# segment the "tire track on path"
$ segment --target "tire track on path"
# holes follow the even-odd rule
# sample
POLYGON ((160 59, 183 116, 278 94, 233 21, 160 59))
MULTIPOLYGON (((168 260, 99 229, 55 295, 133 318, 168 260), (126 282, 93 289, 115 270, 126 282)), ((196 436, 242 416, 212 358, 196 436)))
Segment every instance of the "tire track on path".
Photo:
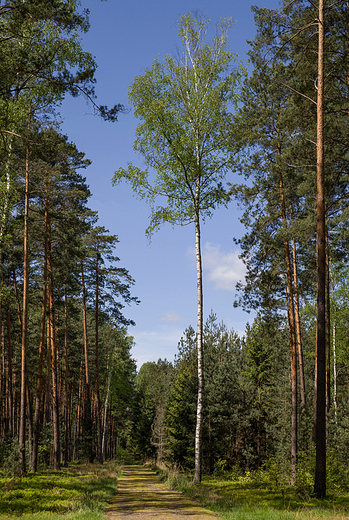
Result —
POLYGON ((159 480, 157 476, 150 468, 136 465, 125 465, 123 469, 123 476, 118 479, 118 492, 116 500, 107 507, 107 518, 110 520, 117 520, 121 519, 130 520, 183 520, 187 519, 192 520, 210 520, 219 519, 218 515, 199 506, 194 502, 179 492, 170 490, 163 484, 159 480))

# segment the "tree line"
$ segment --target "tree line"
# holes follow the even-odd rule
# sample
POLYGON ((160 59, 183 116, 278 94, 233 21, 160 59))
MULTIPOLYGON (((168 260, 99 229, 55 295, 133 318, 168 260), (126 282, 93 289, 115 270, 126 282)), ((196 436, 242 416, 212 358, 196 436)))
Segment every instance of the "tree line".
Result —
MULTIPOLYGON (((292 381, 290 375, 289 329, 286 317, 259 313, 251 324, 247 324, 244 337, 229 329, 211 312, 204 325, 203 333, 204 371, 205 388, 203 406, 202 453, 202 472, 219 477, 238 478, 249 472, 266 472, 276 487, 292 482, 291 454, 292 450, 292 381)), ((190 326, 183 332, 173 364, 165 359, 143 364, 136 377, 134 402, 128 435, 123 445, 131 451, 136 459, 153 460, 160 466, 164 464, 192 473, 195 461, 195 431, 198 375, 197 370, 197 337, 194 328, 190 326)), ((327 455, 331 462, 326 471, 331 490, 347 487, 348 433, 348 354, 346 332, 347 328, 348 308, 339 295, 345 293, 348 281, 347 274, 340 269, 336 273, 331 290, 337 306, 335 352, 331 362, 331 407, 327 417, 327 455)), ((316 312, 315 303, 311 302, 303 309, 301 326, 303 343, 306 406, 298 415, 297 456, 297 478, 293 485, 298 493, 311 493, 315 470, 315 446, 313 440, 313 406, 315 367, 316 312)))
POLYGON ((135 372, 135 363, 129 354, 134 340, 127 334, 127 326, 134 323, 122 313, 124 305, 139 301, 130 293, 134 281, 115 255, 118 238, 98 223, 98 215, 87 206, 90 193, 85 179, 79 172, 91 163, 60 131, 57 121, 57 108, 66 94, 83 95, 103 119, 114 121, 123 107, 117 104, 112 108, 97 105, 94 88, 96 64, 90 54, 82 49, 79 34, 87 31, 89 26, 88 13, 78 11, 78 2, 58 0, 51 2, 36 0, 25 2, 8 0, 0 8, 1 43, 0 126, 1 185, 0 200, 0 285, 1 297, 0 320, 1 354, 0 389, 0 414, 1 462, 17 457, 21 476, 38 469, 38 464, 48 464, 58 469, 73 459, 86 458, 91 461, 96 457, 101 464, 104 458, 113 456, 119 443, 120 425, 125 421, 135 372))

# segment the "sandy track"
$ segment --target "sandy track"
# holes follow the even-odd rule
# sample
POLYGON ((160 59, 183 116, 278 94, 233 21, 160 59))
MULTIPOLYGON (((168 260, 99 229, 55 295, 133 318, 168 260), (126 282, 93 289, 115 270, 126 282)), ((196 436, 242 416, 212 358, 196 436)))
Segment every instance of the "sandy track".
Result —
POLYGON ((159 480, 155 473, 148 468, 143 466, 129 465, 124 467, 123 475, 119 480, 117 499, 107 507, 107 518, 111 520, 125 519, 130 520, 182 520, 186 519, 195 520, 212 520, 219 517, 218 515, 202 508, 179 492, 168 490, 159 480))

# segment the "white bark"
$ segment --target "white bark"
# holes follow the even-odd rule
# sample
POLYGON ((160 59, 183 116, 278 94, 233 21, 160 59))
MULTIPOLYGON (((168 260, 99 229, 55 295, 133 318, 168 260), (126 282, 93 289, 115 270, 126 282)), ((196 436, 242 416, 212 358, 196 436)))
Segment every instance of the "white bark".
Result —
POLYGON ((110 392, 111 380, 112 372, 112 368, 111 366, 108 377, 107 390, 104 407, 103 427, 102 436, 102 451, 103 459, 105 459, 105 447, 106 429, 107 415, 108 403, 110 392))
POLYGON ((196 213, 195 220, 196 250, 197 282, 197 314, 197 350, 198 372, 198 387, 197 410, 195 440, 195 470, 193 483, 197 484, 201 482, 201 457, 202 419, 203 397, 203 345, 202 341, 203 327, 203 301, 202 278, 202 266, 200 236, 200 226, 199 215, 196 213))
POLYGON ((336 322, 334 319, 333 328, 333 365, 334 385, 334 393, 333 398, 335 414, 335 422, 337 427, 337 378, 336 357, 336 322))
POLYGON ((8 147, 8 158, 5 165, 5 176, 6 174, 5 188, 4 199, 2 211, 0 227, 0 244, 3 239, 5 233, 8 217, 10 202, 10 190, 11 186, 10 165, 10 161, 12 150, 12 137, 11 135, 10 140, 8 147))

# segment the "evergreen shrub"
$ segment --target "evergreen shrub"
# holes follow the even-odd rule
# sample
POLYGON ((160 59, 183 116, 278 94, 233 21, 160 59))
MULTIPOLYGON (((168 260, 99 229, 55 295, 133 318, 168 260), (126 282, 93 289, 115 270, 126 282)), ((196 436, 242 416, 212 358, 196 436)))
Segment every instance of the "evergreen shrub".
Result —
POLYGON ((347 460, 345 464, 341 459, 338 458, 337 454, 332 451, 327 451, 327 485, 328 489, 335 490, 349 490, 349 470, 347 460))
POLYGON ((312 451, 309 453, 302 452, 298 454, 297 467, 297 474, 295 487, 297 493, 306 498, 310 498, 312 494, 314 486, 315 460, 315 453, 316 452, 312 451))
POLYGON ((18 440, 17 438, 14 438, 8 443, 7 448, 8 448, 3 460, 3 475, 7 478, 20 478, 21 474, 21 470, 20 451, 18 440))

